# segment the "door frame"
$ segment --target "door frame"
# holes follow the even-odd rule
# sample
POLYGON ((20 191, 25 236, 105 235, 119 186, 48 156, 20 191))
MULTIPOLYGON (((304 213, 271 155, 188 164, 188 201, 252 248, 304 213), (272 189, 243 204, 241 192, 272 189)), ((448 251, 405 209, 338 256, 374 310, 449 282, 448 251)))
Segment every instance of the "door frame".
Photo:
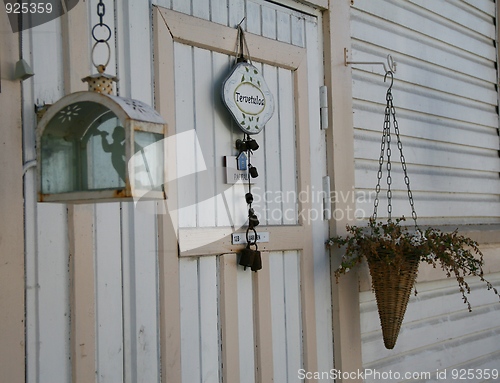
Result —
MULTIPOLYGON (((160 281, 160 315, 162 358, 162 370, 168 375, 173 366, 178 366, 179 378, 172 380, 180 382, 180 336, 176 336, 172 343, 171 333, 180 334, 179 274, 176 253, 179 257, 215 255, 234 253, 242 249, 244 245, 232 245, 230 240, 231 228, 198 228, 180 229, 172 226, 171 222, 178 222, 175 216, 159 215, 160 281), (220 238, 221 231, 228 234, 222 239, 198 248, 178 253, 178 242, 195 240, 213 237, 220 238)), ((155 98, 156 108, 167 121, 167 136, 175 134, 174 59, 173 52, 175 42, 234 56, 238 29, 225 26, 184 14, 155 6, 153 18, 154 26, 155 80, 155 98)), ((306 190, 310 182, 310 158, 308 76, 306 49, 246 32, 246 42, 254 60, 293 71, 295 95, 294 102, 297 149, 298 191, 306 190)), ((311 223, 300 214, 298 225, 266 226, 260 229, 269 232, 269 243, 261 244, 260 249, 266 251, 300 250, 301 300, 304 370, 317 371, 317 355, 313 248, 311 223)), ((224 352, 222 363, 228 370, 223 371, 225 381, 236 381, 237 371, 229 369, 239 364, 238 349, 234 346, 234 352, 224 352)), ((177 190, 166 190, 170 206, 176 206, 177 190)), ((311 210, 311 201, 299 201, 299 212, 311 210)), ((176 164, 165 164, 170 178, 175 180, 176 164)), ((223 286, 235 276, 226 268, 222 282, 223 286)), ((223 311, 233 309, 229 305, 221 304, 221 319, 230 317, 223 311)))

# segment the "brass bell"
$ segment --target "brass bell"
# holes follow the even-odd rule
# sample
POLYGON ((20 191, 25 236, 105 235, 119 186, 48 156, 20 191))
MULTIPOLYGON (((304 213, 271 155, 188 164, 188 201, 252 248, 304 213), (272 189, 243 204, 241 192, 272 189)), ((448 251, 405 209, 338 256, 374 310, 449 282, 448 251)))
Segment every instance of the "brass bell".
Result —
POLYGON ((244 266, 246 271, 246 267, 253 267, 255 260, 256 256, 260 257, 260 253, 258 250, 256 242, 251 244, 249 241, 245 249, 241 250, 240 254, 239 265, 240 265, 244 266), (251 247, 252 244, 255 245, 256 250, 252 250, 251 247))
POLYGON ((262 269, 262 262, 261 255, 260 251, 256 251, 256 254, 255 254, 253 263, 251 267, 251 270, 256 272, 257 271, 261 269, 262 269))

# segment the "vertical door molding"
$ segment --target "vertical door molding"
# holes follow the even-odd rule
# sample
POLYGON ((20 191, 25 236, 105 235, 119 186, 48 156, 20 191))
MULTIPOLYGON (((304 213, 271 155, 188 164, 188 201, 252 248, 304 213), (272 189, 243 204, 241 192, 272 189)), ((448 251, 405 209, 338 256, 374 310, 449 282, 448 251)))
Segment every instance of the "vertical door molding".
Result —
MULTIPOLYGON (((351 68, 344 65, 344 48, 350 49, 350 1, 330 1, 330 8, 325 12, 324 27, 325 76, 328 87, 329 111, 329 117, 332 127, 327 132, 327 160, 328 174, 331 178, 335 193, 341 193, 344 197, 335 202, 332 211, 339 209, 343 212, 356 210, 355 202, 350 198, 344 198, 354 191, 354 149, 352 103, 352 81, 351 68)), ((335 369, 343 371, 357 371, 362 369, 360 320, 358 275, 358 271, 354 270, 341 278, 338 284, 332 281, 332 300, 334 344, 334 357, 335 369)), ((347 213, 343 219, 332 219, 330 226, 330 235, 341 235, 346 233, 345 228, 349 222, 347 213)), ((332 272, 338 266, 341 256, 341 252, 332 250, 332 272)))
MULTIPOLYGON (((157 203, 158 221, 159 277, 160 335, 161 360, 162 382, 181 382, 181 351, 180 290, 178 248, 176 218, 167 214, 166 201, 157 203)), ((172 136, 175 132, 174 66, 173 47, 173 40, 163 21, 160 11, 155 6, 153 14, 154 33, 155 107, 164 118, 167 125, 167 136, 172 136)), ((166 171, 171 179, 176 179, 176 163, 165 163, 166 171)), ((164 189, 171 203, 177 207, 177 190, 164 189)), ((169 158, 176 158, 175 145, 170 145, 164 149, 169 158)), ((164 186, 168 188, 168 182, 164 186)))

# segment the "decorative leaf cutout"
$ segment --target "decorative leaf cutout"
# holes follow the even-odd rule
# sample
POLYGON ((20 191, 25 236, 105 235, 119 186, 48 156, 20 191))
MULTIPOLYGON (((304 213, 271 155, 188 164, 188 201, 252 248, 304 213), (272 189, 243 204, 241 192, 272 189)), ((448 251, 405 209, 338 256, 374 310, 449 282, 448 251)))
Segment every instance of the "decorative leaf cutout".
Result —
POLYGON ((258 72, 255 68, 254 70, 254 74, 258 74, 258 72))
POLYGON ((261 84, 259 80, 257 81, 259 88, 261 85, 261 84))
POLYGON ((243 112, 242 114, 242 115, 245 120, 246 116, 243 112))
POLYGON ((256 118, 257 123, 259 121, 260 117, 258 115, 256 118))
POLYGON ((245 76, 243 74, 241 81, 242 82, 246 81, 245 80, 245 76))
POLYGON ((245 69, 248 73, 249 72, 249 68, 246 66, 245 65, 245 69))
POLYGON ((245 125, 245 121, 243 119, 240 123, 241 125, 245 125))
POLYGON ((251 77, 250 76, 250 81, 253 82, 253 78, 251 77))

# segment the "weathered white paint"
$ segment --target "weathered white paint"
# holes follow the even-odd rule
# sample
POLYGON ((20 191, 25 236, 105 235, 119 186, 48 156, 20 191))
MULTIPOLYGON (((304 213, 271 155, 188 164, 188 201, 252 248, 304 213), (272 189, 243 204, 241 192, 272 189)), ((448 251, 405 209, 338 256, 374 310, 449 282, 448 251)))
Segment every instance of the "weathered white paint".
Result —
MULTIPOLYGON (((351 24, 353 61, 383 61, 389 52, 398 63, 393 89, 394 101, 415 200, 415 206, 422 222, 451 223, 496 223, 500 214, 498 199, 499 182, 497 93, 495 85, 497 80, 494 18, 495 10, 493 2, 484 2, 484 6, 465 2, 432 2, 412 1, 397 3, 387 2, 382 5, 363 0, 357 0, 352 10, 351 24)), ((377 167, 387 84, 383 83, 381 66, 353 66, 353 91, 355 138, 356 188, 364 194, 374 187, 376 179, 369 179, 377 167)), ((393 166, 394 171, 395 202, 393 211, 398 215, 410 215, 410 208, 405 202, 406 193, 400 166, 393 166)), ((371 201, 357 203, 365 217, 372 213, 371 201)), ((384 213, 384 209, 379 209, 379 214, 384 213)))

